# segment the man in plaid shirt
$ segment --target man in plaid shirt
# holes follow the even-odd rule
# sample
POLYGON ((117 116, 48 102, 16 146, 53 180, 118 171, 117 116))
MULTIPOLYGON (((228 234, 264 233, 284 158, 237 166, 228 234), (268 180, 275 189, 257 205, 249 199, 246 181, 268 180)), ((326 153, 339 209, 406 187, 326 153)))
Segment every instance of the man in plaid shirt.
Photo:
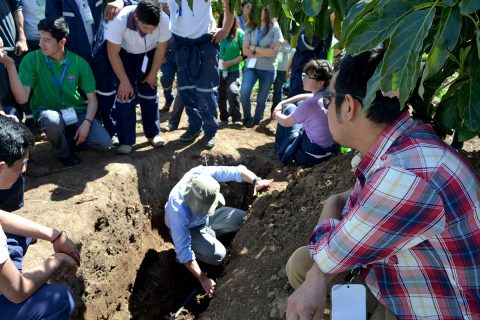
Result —
POLYGON ((354 169, 357 180, 353 190, 330 197, 325 203, 319 222, 310 238, 308 247, 302 247, 291 256, 287 266, 289 281, 296 290, 288 299, 287 319, 322 319, 329 283, 336 274, 355 269, 359 269, 369 289, 382 305, 369 311, 379 319, 480 319, 480 177, 467 162, 437 136, 431 127, 411 118, 407 111, 402 111, 397 98, 384 96, 379 90, 369 111, 362 111, 362 101, 365 96, 367 83, 384 54, 380 49, 353 57, 348 56, 341 61, 331 82, 328 115, 330 131, 339 144, 356 149, 362 155, 354 169))

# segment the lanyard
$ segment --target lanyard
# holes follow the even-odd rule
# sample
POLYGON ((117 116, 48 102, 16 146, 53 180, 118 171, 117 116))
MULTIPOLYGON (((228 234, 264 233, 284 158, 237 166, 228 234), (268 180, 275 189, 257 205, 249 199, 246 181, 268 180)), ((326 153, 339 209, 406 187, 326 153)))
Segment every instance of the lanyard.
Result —
POLYGON ((263 37, 264 33, 265 30, 260 28, 259 26, 257 29, 257 43, 256 45, 257 47, 260 46, 260 42, 263 37))
POLYGON ((52 63, 48 58, 49 57, 45 56, 45 60, 49 71, 52 77, 52 79, 59 92, 64 79, 64 77, 68 68, 69 62, 68 56, 66 57, 63 70, 59 81, 54 74, 52 63))

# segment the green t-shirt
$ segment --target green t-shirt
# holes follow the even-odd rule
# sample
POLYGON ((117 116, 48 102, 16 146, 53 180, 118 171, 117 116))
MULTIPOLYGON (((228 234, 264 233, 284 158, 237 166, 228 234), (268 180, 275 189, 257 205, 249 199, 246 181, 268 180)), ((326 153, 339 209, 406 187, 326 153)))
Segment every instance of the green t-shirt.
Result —
POLYGON ((36 118, 39 110, 60 110, 64 108, 72 107, 78 112, 85 112, 87 107, 85 99, 80 94, 78 89, 80 88, 86 93, 91 93, 95 91, 95 80, 91 69, 87 62, 82 58, 74 53, 67 51, 66 57, 59 64, 53 59, 42 54, 41 50, 36 50, 26 55, 22 60, 20 67, 19 77, 23 85, 29 87, 33 90, 33 95, 31 99, 30 106, 34 117, 36 118), (59 83, 61 88, 56 88, 59 83), (55 80, 52 74, 52 70, 55 76, 55 80))
MULTIPOLYGON (((220 59, 227 61, 232 60, 243 54, 242 53, 242 50, 244 31, 238 28, 236 37, 234 41, 231 41, 230 36, 220 42, 220 59)), ((228 68, 228 72, 235 72, 240 70, 243 66, 243 61, 228 68)))

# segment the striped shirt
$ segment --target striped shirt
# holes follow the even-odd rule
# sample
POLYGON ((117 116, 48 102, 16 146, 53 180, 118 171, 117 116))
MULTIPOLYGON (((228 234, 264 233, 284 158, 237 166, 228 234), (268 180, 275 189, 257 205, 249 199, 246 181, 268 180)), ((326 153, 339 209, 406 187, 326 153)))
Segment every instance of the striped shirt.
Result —
POLYGON ((309 241, 309 247, 312 257, 323 272, 336 273, 361 267, 367 284, 375 296, 396 315, 401 319, 480 319, 480 177, 471 166, 437 136, 431 127, 413 119, 405 112, 380 136, 355 169, 356 183, 342 212, 342 220, 328 219, 317 225, 309 241))

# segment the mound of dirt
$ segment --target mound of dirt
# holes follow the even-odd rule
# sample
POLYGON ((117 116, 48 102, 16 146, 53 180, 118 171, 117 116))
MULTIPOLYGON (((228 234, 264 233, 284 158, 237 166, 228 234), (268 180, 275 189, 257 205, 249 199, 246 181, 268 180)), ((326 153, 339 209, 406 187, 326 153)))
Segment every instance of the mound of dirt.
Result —
MULTIPOLYGON (((67 170, 51 156, 49 143, 39 143, 31 157, 37 165, 48 167, 52 174, 39 178, 27 177, 25 207, 19 213, 38 222, 64 230, 80 244, 82 264, 76 277, 67 281, 57 278, 52 282, 68 284, 72 289, 78 308, 72 319, 169 319, 198 284, 183 267, 175 262, 175 255, 168 230, 163 223, 163 208, 170 190, 186 171, 197 165, 245 165, 262 177, 270 177, 276 179, 271 189, 254 199, 250 185, 234 183, 221 184, 228 205, 249 210, 249 215, 245 225, 231 242, 231 254, 224 269, 207 269, 210 275, 218 278, 218 290, 212 300, 199 293, 180 314, 177 319, 283 319, 287 296, 292 292, 287 282, 284 267, 289 255, 299 246, 305 243, 317 220, 325 200, 330 194, 346 190, 352 186, 353 178, 350 168, 351 154, 341 155, 308 169, 285 167, 270 156, 273 150, 273 124, 266 123, 252 130, 229 127, 219 131, 215 148, 209 151, 203 149, 201 141, 186 145, 177 139, 184 130, 163 134, 168 143, 160 149, 152 149, 140 132, 135 152, 128 156, 79 152, 84 164, 67 170)), ((29 249, 25 262, 25 269, 38 264, 52 253, 51 245, 42 240, 29 249)), ((480 155, 474 151, 467 154, 478 170, 480 155)))

